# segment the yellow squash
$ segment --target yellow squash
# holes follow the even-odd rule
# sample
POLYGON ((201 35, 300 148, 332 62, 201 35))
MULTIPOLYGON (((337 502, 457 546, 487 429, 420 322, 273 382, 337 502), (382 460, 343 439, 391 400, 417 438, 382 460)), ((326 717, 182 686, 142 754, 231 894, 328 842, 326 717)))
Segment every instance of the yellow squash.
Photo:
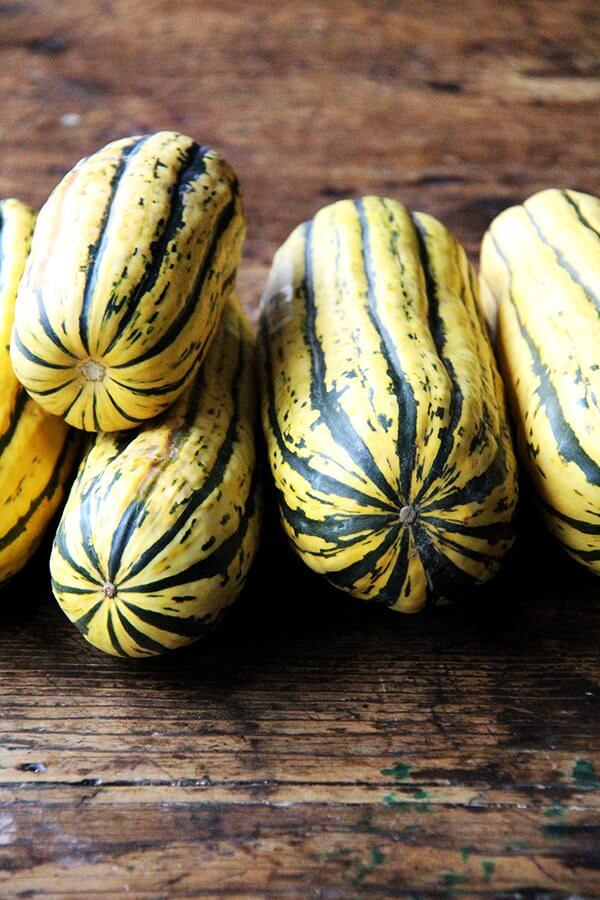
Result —
POLYGON ((73 464, 76 450, 67 425, 60 419, 47 414, 29 398, 13 373, 8 351, 17 291, 29 250, 35 219, 34 212, 14 198, 0 202, 0 584, 22 568, 33 553, 63 496, 66 482, 73 464))
POLYGON ((215 152, 178 133, 162 132, 116 141, 77 164, 58 185, 39 214, 28 264, 19 292, 11 352, 15 373, 31 395, 48 411, 60 415, 73 426, 90 431, 110 431, 131 428, 165 410, 189 383, 212 338, 221 310, 234 281, 246 224, 236 177, 225 161, 215 152))
POLYGON ((481 256, 481 297, 492 332, 496 332, 498 354, 518 435, 521 457, 529 471, 549 527, 573 558, 600 574, 600 200, 574 191, 552 189, 534 195, 523 204, 506 210, 495 219, 484 238, 481 256))
POLYGON ((513 538, 511 522, 517 494, 515 461, 505 415, 503 392, 484 324, 477 308, 475 279, 462 247, 436 219, 420 213, 412 214, 396 201, 368 196, 358 201, 345 200, 322 209, 313 220, 298 227, 276 254, 261 310, 262 413, 272 471, 278 491, 282 520, 294 548, 310 567, 350 594, 408 612, 419 610, 430 596, 434 599, 493 576, 513 538))
POLYGON ((242 588, 258 543, 260 512, 255 453, 255 427, 254 345, 247 321, 235 298, 229 299, 208 354, 197 375, 177 402, 159 419, 135 431, 97 435, 80 467, 57 533, 51 557, 52 588, 64 612, 93 645, 111 654, 138 657, 157 654, 193 642, 217 621, 242 588))

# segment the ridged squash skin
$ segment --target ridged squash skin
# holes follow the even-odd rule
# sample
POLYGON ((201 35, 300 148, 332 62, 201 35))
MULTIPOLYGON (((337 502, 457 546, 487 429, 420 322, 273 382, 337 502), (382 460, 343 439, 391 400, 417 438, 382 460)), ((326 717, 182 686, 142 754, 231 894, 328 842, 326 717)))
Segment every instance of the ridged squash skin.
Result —
POLYGON ((438 221, 385 198, 369 197, 332 204, 294 231, 275 256, 261 310, 262 417, 283 524, 295 550, 310 567, 355 596, 410 613, 462 586, 485 581, 494 574, 513 539, 511 520, 517 496, 515 461, 505 415, 503 391, 483 321, 477 308, 475 279, 462 247, 438 221))
POLYGON ((600 575, 600 199, 575 191, 552 189, 534 195, 523 204, 506 210, 493 221, 482 243, 480 273, 482 302, 496 338, 500 365, 516 427, 521 459, 529 471, 547 526, 575 559, 600 575))
POLYGON ((62 419, 46 414, 27 394, 14 374, 8 353, 18 285, 22 275, 30 246, 35 219, 35 213, 16 199, 0 201, 0 583, 4 582, 21 569, 32 555, 64 495, 65 489, 76 455, 76 443, 62 419))
POLYGON ((51 554, 52 587, 61 608, 89 642, 109 654, 132 657, 152 656, 191 643, 219 620, 225 608, 238 596, 248 572, 259 538, 260 506, 255 454, 255 428, 254 341, 237 299, 230 297, 207 357, 191 385, 161 418, 134 431, 97 435, 82 463, 61 520, 51 554))
POLYGON ((48 411, 63 417, 69 424, 86 431, 111 431, 132 428, 164 411, 188 385, 212 338, 222 307, 233 286, 245 230, 245 221, 237 179, 228 164, 215 152, 176 132, 164 132, 115 141, 77 164, 58 185, 38 215, 31 252, 18 297, 11 353, 15 372, 32 397, 48 411))

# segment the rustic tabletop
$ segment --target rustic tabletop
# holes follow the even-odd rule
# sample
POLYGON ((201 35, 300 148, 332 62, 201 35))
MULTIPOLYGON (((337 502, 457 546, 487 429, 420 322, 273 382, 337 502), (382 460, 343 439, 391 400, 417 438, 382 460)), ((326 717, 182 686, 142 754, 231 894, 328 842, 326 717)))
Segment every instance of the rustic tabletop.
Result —
MULTIPOLYGON (((50 599, 45 548, 23 574, 3 591, 0 658, 0 895, 290 896, 489 895, 600 895, 600 746, 598 581, 564 558, 524 511, 518 545, 496 583, 454 607, 411 618, 381 612, 331 591, 290 557, 271 522, 248 588, 221 628, 199 645, 169 657, 137 664, 114 660, 88 647, 50 599)), ((598 193, 599 17, 594 0, 551 2, 354 2, 343 0, 286 3, 183 0, 6 0, 0 3, 0 193, 38 205, 76 159, 116 137, 163 128, 179 129, 221 149, 240 174, 250 228, 239 283, 242 298, 253 315, 272 255, 292 227, 338 196, 381 193, 438 216, 463 240, 474 260, 483 229, 499 210, 546 186, 565 186, 598 193)))

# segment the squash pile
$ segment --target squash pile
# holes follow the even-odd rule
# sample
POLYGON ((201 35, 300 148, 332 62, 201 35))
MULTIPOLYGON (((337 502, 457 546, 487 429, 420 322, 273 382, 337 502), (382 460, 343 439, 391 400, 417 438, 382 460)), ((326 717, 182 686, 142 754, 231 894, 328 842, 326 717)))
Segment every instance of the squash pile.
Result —
POLYGON ((479 284, 462 246, 438 220, 380 196, 338 201, 295 229, 275 256, 260 311, 257 381, 253 336, 234 289, 246 229, 238 178, 218 153, 174 131, 115 141, 77 164, 56 187, 38 216, 14 199, 0 205, 0 583, 12 577, 29 559, 62 500, 67 495, 50 556, 52 588, 62 609, 90 643, 115 656, 144 657, 187 645, 212 628, 242 589, 258 545, 262 504, 255 428, 259 405, 281 520, 292 547, 308 566, 346 593, 403 612, 414 612, 492 578, 513 541, 519 478, 510 427, 548 526, 572 557, 600 574, 600 200, 572 191, 548 190, 499 215, 483 239, 479 284), (68 482, 80 446, 83 455, 71 490, 68 482))
POLYGON ((34 214, 7 215, 3 232, 6 336, 12 327, 11 356, 15 379, 7 356, 2 361, 2 376, 15 396, 5 416, 0 461, 0 491, 16 495, 0 539, 12 550, 4 570, 9 576, 24 559, 23 541, 31 554, 41 530, 58 505, 72 456, 68 425, 91 433, 54 540, 50 563, 53 591, 61 607, 90 643, 116 656, 144 657, 188 644, 211 628, 242 589, 258 544, 261 503, 255 451, 256 396, 253 335, 233 290, 246 224, 237 179, 219 154, 178 133, 164 132, 115 142, 81 162, 62 180, 40 212, 27 258, 34 214), (27 457, 17 456, 28 438, 27 457), (17 518, 23 504, 29 517, 17 518))

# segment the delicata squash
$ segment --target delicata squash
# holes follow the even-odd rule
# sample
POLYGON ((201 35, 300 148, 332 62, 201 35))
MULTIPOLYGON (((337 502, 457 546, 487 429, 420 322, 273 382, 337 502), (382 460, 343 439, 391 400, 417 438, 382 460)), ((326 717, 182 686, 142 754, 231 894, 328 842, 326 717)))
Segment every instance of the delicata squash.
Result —
POLYGON ((492 331, 496 333, 498 355, 517 432, 521 458, 528 469, 548 527, 576 560, 600 575, 600 199, 575 191, 551 189, 536 194, 522 204, 503 211, 492 223, 482 243, 480 272, 482 301, 492 331))
POLYGON ((326 207, 294 231, 275 256, 261 310, 262 417, 283 525, 295 550, 309 566, 349 593, 408 613, 463 586, 485 581, 496 572, 513 539, 512 518, 517 496, 516 466, 505 414, 503 390, 478 304, 476 280, 462 247, 436 219, 421 213, 413 214, 392 199, 368 197, 355 201, 345 200, 326 207))
POLYGON ((76 442, 64 421, 48 414, 29 398, 14 374, 8 352, 18 285, 22 275, 30 246, 35 217, 34 212, 16 199, 0 201, 0 583, 4 582, 22 568, 34 552, 48 524, 61 502, 76 455, 76 442))
POLYGON ((189 383, 212 338, 221 310, 233 286, 246 225, 236 176, 219 154, 176 132, 161 132, 118 140, 79 162, 57 186, 39 214, 27 267, 19 290, 11 352, 15 372, 32 397, 48 411, 61 416, 71 425, 91 432, 130 429, 165 410, 189 383))
POLYGON ((225 608, 238 596, 248 572, 259 538, 260 505, 255 456, 254 342, 245 317, 235 297, 229 299, 207 356, 197 375, 177 402, 161 418, 134 431, 96 435, 82 463, 61 520, 51 554, 52 588, 62 609, 89 642, 109 654, 136 657, 154 655, 191 643, 219 620, 225 608))

